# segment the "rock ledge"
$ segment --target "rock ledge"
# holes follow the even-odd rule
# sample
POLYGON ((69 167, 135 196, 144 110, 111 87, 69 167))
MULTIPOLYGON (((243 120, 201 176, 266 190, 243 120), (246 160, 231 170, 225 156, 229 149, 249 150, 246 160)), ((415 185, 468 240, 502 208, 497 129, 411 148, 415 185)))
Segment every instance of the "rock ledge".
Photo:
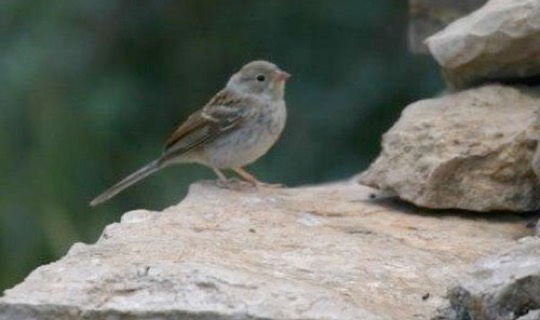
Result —
POLYGON ((510 215, 502 221, 450 212, 438 215, 423 213, 402 204, 391 202, 373 203, 366 200, 373 190, 350 181, 317 187, 236 191, 218 188, 211 183, 198 183, 191 187, 188 197, 178 205, 159 212, 140 210, 126 213, 120 222, 108 226, 95 245, 75 244, 61 260, 38 268, 22 283, 7 291, 0 301, 0 319, 178 319, 429 319, 443 303, 447 285, 456 281, 471 262, 514 244, 516 239, 527 232, 520 218, 510 215))

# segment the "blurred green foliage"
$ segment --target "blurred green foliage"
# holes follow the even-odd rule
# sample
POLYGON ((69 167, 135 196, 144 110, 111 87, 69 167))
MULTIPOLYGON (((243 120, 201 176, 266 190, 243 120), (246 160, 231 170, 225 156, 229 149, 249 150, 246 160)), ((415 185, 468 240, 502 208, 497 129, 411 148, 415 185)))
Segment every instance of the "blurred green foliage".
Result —
POLYGON ((141 207, 158 210, 181 201, 192 181, 215 178, 210 170, 194 165, 168 168, 127 191, 106 205, 92 209, 87 206, 89 200, 122 177, 161 153, 161 144, 181 120, 204 103, 224 85, 229 75, 246 62, 260 58, 271 60, 294 75, 286 89, 289 112, 288 126, 282 138, 269 154, 249 168, 262 180, 293 185, 315 183, 348 177, 365 168, 378 152, 381 134, 390 127, 406 104, 434 94, 442 87, 435 65, 427 56, 411 56, 406 49, 407 3, 401 0, 279 1, 172 1, 94 0, 90 1, 42 0, 2 0, 0 4, 0 128, 2 181, 0 188, 0 289, 11 287, 37 266, 58 259, 75 241, 94 242, 105 225, 117 220, 123 212, 141 207))

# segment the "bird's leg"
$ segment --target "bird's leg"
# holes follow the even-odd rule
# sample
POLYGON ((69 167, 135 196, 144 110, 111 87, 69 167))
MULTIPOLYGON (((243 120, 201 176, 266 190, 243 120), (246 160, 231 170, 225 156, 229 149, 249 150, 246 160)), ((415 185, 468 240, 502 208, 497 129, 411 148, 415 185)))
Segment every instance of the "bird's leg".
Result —
POLYGON ((237 168, 233 168, 233 172, 234 171, 246 181, 251 183, 255 185, 259 184, 263 184, 257 178, 246 171, 243 168, 239 167, 237 168))
POLYGON ((239 168, 233 168, 233 172, 234 171, 246 181, 251 183, 256 186, 275 187, 282 187, 282 185, 280 184, 269 184, 259 181, 256 177, 249 173, 241 167, 237 167, 239 168))
POLYGON ((219 169, 212 167, 212 169, 222 183, 227 183, 227 181, 228 181, 226 177, 219 169))

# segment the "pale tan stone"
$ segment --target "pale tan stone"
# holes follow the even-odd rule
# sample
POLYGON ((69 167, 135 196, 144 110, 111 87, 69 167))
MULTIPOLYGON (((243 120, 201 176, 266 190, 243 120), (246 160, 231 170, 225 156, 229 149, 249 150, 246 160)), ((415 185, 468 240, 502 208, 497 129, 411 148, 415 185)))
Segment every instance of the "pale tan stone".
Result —
POLYGON ((527 211, 540 209, 540 192, 539 183, 532 164, 538 141, 537 111, 540 106, 540 99, 536 91, 496 85, 491 85, 416 102, 406 107, 397 123, 383 136, 381 155, 359 179, 361 183, 396 194, 401 198, 422 207, 437 208, 455 208, 480 211, 502 210, 527 211))
POLYGON ((486 5, 470 14, 450 24, 443 30, 428 38, 426 43, 431 53, 443 69, 450 87, 461 88, 489 81, 528 81, 527 78, 536 78, 540 76, 540 0, 490 0, 486 5))
POLYGON ((516 239, 530 233, 518 216, 507 215, 501 220, 449 211, 443 214, 426 212, 390 200, 378 202, 366 200, 374 190, 349 181, 328 185, 288 189, 230 190, 219 188, 209 182, 194 184, 184 201, 161 212, 139 210, 126 213, 120 222, 107 227, 95 245, 77 244, 59 261, 38 268, 22 283, 7 292, 0 300, 0 319, 113 319, 120 316, 127 319, 429 319, 444 302, 447 286, 455 282, 475 260, 513 245, 516 239))

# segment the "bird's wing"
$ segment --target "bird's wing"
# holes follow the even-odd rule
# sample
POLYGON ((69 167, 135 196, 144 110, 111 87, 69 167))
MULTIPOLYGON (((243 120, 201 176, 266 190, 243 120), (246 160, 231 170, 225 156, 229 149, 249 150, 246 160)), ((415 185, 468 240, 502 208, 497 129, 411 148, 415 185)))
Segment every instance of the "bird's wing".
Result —
POLYGON ((243 96, 239 96, 224 89, 216 95, 203 109, 194 113, 183 123, 179 126, 166 142, 164 152, 162 158, 167 159, 184 153, 208 141, 212 140, 229 131, 241 125, 243 121, 249 116, 251 103, 247 97, 243 96))

